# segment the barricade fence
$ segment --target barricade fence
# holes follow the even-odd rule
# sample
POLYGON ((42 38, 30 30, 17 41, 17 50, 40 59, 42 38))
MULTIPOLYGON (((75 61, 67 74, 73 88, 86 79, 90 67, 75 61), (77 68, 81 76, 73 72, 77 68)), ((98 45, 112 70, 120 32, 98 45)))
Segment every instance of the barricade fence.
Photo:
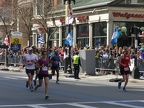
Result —
MULTIPOLYGON (((8 55, 7 57, 8 61, 8 65, 11 66, 18 66, 23 65, 23 63, 22 56, 20 55, 12 56, 8 55)), ((0 58, 0 64, 6 64, 6 56, 5 55, 1 55, 0 58)))
POLYGON ((95 62, 96 71, 101 72, 101 71, 104 72, 102 71, 109 72, 107 71, 111 72, 116 71, 114 72, 119 72, 119 70, 118 59, 116 58, 109 58, 111 59, 107 58, 97 58, 96 57, 95 62))
MULTIPOLYGON (((119 72, 119 68, 118 59, 116 58, 109 58, 111 59, 107 58, 108 59, 104 58, 95 58, 95 68, 96 70, 105 71, 114 71, 119 72)), ((8 62, 9 67, 10 65, 15 66, 22 66, 23 64, 23 56, 20 55, 12 56, 9 55, 7 56, 8 62)), ((138 59, 137 63, 138 69, 139 67, 139 72, 144 73, 144 60, 142 60, 138 59)), ((5 55, 0 55, 0 64, 6 64, 6 60, 5 55)), ((63 56, 59 59, 61 59, 60 66, 61 70, 64 70, 64 60, 63 56)), ((136 60, 132 59, 131 58, 130 68, 131 72, 134 68, 134 61, 136 60)))
MULTIPOLYGON (((119 68, 118 59, 116 58, 107 59, 103 58, 96 58, 95 67, 96 65, 96 70, 105 71, 112 71, 119 72, 120 71, 119 68)), ((140 59, 138 59, 137 62, 137 66, 139 70, 140 73, 144 73, 144 60, 140 59)), ((130 64, 129 65, 131 73, 134 69, 135 65, 135 59, 133 58, 134 59, 130 59, 130 64)))

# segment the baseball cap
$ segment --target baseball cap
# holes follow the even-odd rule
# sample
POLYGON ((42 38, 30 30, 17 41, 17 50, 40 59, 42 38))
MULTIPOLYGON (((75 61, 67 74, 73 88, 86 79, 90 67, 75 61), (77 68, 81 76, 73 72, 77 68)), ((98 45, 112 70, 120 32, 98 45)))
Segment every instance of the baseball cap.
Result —
POLYGON ((29 51, 34 49, 31 47, 30 46, 28 50, 29 50, 29 51))

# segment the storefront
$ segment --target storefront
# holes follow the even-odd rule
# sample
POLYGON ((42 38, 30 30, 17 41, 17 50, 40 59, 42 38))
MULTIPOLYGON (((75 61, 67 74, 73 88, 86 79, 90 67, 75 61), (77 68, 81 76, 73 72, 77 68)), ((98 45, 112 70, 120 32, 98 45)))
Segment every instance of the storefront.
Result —
MULTIPOLYGON (((144 31, 144 11, 142 7, 140 8, 135 5, 129 6, 125 4, 125 6, 123 6, 124 4, 124 2, 119 3, 121 2, 114 1, 116 2, 112 2, 113 7, 109 4, 106 5, 108 6, 100 7, 89 7, 89 9, 84 8, 80 10, 74 11, 76 21, 75 24, 71 25, 71 29, 73 32, 73 41, 74 39, 73 45, 77 44, 80 47, 84 47, 88 45, 88 46, 93 47, 97 47, 102 45, 106 46, 107 45, 112 46, 110 42, 114 31, 115 27, 118 27, 121 34, 119 38, 118 37, 118 41, 117 45, 120 46, 129 46, 135 44, 136 34, 132 32, 132 27, 136 26, 137 27, 140 29, 139 32, 140 37, 142 34, 142 31, 144 31)), ((53 38, 49 41, 52 41, 56 43, 56 46, 64 46, 64 41, 68 34, 68 25, 65 25, 65 18, 60 16, 60 17, 56 19, 56 25, 59 27, 57 32, 57 36, 52 36, 56 38, 53 38)), ((138 43, 142 43, 144 40, 142 37, 138 38, 138 43)), ((48 21, 48 23, 53 23, 50 21, 48 21)))

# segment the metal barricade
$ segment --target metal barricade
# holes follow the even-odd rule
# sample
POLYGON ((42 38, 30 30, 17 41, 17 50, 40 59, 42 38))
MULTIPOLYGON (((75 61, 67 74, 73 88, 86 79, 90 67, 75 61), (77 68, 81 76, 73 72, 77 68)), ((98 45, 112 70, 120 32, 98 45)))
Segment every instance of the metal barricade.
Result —
POLYGON ((5 57, 6 56, 2 55, 0 57, 0 64, 4 64, 5 62, 5 57))
MULTIPOLYGON (((20 55, 12 56, 8 55, 7 58, 8 56, 8 65, 16 66, 19 65, 23 65, 22 58, 22 56, 20 55)), ((6 63, 4 54, 3 56, 0 56, 0 64, 5 64, 6 63)))
POLYGON ((96 66, 96 70, 103 71, 109 71, 114 72, 112 71, 119 72, 119 68, 117 60, 117 58, 109 58, 111 59, 107 58, 108 59, 104 58, 96 58, 96 63, 95 61, 96 66))
POLYGON ((144 73, 144 60, 138 60, 137 64, 138 66, 139 71, 140 73, 144 73))

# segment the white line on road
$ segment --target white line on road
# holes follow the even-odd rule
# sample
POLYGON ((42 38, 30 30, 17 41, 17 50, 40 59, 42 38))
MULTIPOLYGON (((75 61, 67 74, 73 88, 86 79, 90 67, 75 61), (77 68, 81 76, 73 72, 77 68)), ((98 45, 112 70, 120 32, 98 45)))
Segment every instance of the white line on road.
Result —
POLYGON ((28 105, 28 107, 37 108, 47 108, 49 107, 45 107, 36 105, 28 105))
POLYGON ((102 102, 104 103, 112 105, 123 106, 124 107, 137 108, 144 108, 144 107, 132 105, 119 103, 111 102, 102 102))
POLYGON ((34 108, 46 108, 48 107, 43 107, 44 105, 53 106, 57 105, 55 106, 59 105, 57 106, 62 105, 67 105, 79 107, 84 108, 97 108, 99 107, 94 107, 86 105, 82 105, 84 104, 88 104, 93 103, 97 104, 98 103, 103 103, 111 105, 115 105, 120 106, 132 108, 144 108, 144 107, 140 106, 130 105, 131 103, 136 102, 144 102, 144 100, 123 100, 119 101, 104 101, 90 102, 79 102, 65 103, 55 103, 41 104, 27 104, 13 105, 0 105, 0 108, 13 107, 17 107, 28 106, 34 108), (126 104, 121 102, 130 102, 130 104, 126 104))
POLYGON ((85 105, 74 103, 69 104, 71 103, 67 104, 68 105, 77 107, 86 108, 97 108, 99 107, 94 107, 86 105, 85 105))

